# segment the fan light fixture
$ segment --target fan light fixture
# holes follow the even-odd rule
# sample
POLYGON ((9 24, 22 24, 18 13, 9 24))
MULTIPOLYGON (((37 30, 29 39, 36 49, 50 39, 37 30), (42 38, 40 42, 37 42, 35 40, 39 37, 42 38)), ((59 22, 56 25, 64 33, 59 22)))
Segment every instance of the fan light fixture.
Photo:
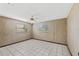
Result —
POLYGON ((36 22, 34 16, 31 16, 30 21, 32 24, 36 22))
POLYGON ((31 16, 30 20, 33 21, 34 21, 34 16, 31 16))

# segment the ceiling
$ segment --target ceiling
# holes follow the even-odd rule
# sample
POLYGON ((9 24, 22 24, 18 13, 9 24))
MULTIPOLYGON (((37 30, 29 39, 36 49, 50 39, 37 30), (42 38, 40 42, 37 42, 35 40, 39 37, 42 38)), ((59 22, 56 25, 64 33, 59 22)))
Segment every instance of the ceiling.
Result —
POLYGON ((31 16, 34 16, 35 20, 39 22, 40 21, 54 20, 56 19, 63 18, 67 18, 68 15, 70 11, 73 4, 69 3, 0 3, 0 14, 1 16, 5 16, 16 19, 24 21, 27 21, 28 22, 31 16))

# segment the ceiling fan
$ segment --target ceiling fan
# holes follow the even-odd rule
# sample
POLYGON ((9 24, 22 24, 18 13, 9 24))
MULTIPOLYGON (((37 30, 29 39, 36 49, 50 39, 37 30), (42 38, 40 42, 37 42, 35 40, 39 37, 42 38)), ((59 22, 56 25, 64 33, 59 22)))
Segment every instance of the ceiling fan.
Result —
POLYGON ((30 21, 33 25, 33 23, 36 23, 35 17, 33 16, 30 17, 30 21))

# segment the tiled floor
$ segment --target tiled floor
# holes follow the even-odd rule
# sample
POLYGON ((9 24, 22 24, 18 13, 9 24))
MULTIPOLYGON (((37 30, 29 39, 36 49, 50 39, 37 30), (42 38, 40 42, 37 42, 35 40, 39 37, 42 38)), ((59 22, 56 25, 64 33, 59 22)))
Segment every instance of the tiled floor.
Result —
POLYGON ((66 46, 52 43, 41 41, 32 39, 27 41, 26 41, 15 44, 1 48, 0 49, 0 55, 3 56, 70 56, 70 54, 66 46))

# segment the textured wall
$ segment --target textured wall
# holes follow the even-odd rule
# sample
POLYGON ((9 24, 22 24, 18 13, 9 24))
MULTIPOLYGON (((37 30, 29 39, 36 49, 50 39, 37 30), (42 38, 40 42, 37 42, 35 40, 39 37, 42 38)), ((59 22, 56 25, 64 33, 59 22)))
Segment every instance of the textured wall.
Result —
POLYGON ((31 37, 31 32, 32 34, 31 30, 32 32, 32 28, 31 24, 19 21, 15 20, 5 17, 0 17, 0 46, 6 45, 9 44, 20 41, 28 39, 32 38, 31 37), (27 31, 23 29, 21 31, 19 28, 24 26, 24 24, 27 29, 27 31))
POLYGON ((68 37, 67 42, 70 50, 73 56, 74 55, 78 55, 79 49, 79 4, 74 4, 74 5, 69 15, 68 20, 68 37))
POLYGON ((66 19, 64 18, 65 19, 60 19, 56 20, 43 22, 34 24, 33 29, 33 37, 37 39, 45 40, 54 42, 66 44, 66 40, 67 36, 66 33, 67 35, 66 28, 66 24, 67 26, 66 21, 66 19), (45 24, 49 27, 48 28, 47 30, 49 31, 45 32, 39 30, 39 26, 41 26, 41 24, 45 24))

